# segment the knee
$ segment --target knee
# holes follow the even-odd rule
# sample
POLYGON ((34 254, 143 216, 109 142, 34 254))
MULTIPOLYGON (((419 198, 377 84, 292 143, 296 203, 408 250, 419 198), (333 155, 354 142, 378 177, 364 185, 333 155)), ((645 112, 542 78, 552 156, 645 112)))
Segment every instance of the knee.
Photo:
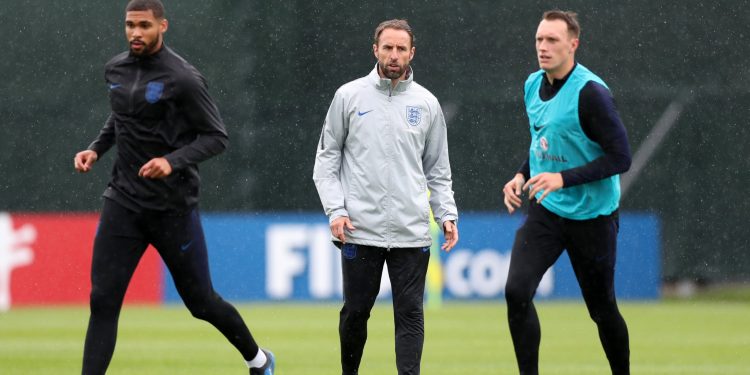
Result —
POLYGON ((402 312, 406 314, 421 314, 424 309, 424 292, 417 294, 409 294, 403 293, 398 296, 394 294, 393 299, 393 306, 397 311, 402 312))
POLYGON ((506 284, 505 289, 505 296, 506 302, 509 308, 514 307, 523 307, 529 304, 533 297, 534 291, 528 287, 511 279, 509 279, 506 284))
POLYGON ((423 300, 420 295, 419 298, 408 299, 402 300, 397 300, 394 306, 394 312, 397 318, 403 318, 408 320, 417 319, 422 319, 423 315, 423 300))
POLYGON ((206 306, 195 307, 193 306, 188 306, 188 309, 193 317, 197 319, 202 320, 208 321, 210 316, 208 307, 206 306))
POLYGON ((620 313, 615 301, 612 300, 589 308, 589 315, 592 320, 598 325, 616 319, 614 320, 620 319, 620 313))
POLYGON ((186 306, 194 318, 207 321, 210 321, 218 306, 225 302, 223 300, 217 293, 211 293, 209 296, 198 298, 185 299, 186 306))
POLYGON ((372 307, 373 306, 365 303, 352 303, 347 301, 344 305, 340 312, 340 316, 343 321, 351 322, 362 321, 368 321, 372 307))
POLYGON ((91 292, 90 297, 90 309, 92 315, 114 315, 118 314, 122 304, 122 300, 117 298, 110 293, 107 293, 99 289, 94 288, 91 292))

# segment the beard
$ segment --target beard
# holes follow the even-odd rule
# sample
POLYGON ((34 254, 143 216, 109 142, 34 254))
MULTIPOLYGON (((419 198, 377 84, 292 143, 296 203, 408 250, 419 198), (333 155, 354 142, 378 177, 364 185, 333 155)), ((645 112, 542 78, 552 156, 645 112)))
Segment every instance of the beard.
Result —
POLYGON ((130 50, 132 54, 139 56, 146 56, 151 54, 156 51, 157 45, 158 47, 160 40, 161 42, 161 35, 158 36, 158 37, 154 39, 151 43, 145 44, 144 42, 144 45, 140 52, 139 52, 135 50, 131 46, 130 50))
POLYGON ((379 67, 384 76, 390 79, 397 79, 401 77, 406 71, 408 67, 408 65, 401 66, 400 65, 398 70, 394 71, 390 70, 388 64, 382 62, 378 62, 379 67))

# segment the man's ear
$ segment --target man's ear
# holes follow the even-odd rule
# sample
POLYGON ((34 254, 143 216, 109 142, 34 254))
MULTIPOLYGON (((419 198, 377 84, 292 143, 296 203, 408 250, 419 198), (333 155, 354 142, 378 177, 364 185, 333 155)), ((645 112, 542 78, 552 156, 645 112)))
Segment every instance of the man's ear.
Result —
POLYGON ((578 38, 574 38, 571 43, 571 53, 574 53, 577 49, 579 45, 580 41, 578 38))

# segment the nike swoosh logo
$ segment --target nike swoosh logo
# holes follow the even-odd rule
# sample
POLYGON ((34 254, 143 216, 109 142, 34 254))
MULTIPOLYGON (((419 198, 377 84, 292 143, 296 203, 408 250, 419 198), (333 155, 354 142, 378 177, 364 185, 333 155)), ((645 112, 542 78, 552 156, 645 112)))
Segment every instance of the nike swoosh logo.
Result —
POLYGON ((121 84, 117 83, 113 83, 111 84, 110 85, 110 89, 115 89, 121 86, 121 84))
POLYGON ((357 112, 358 116, 361 116, 359 117, 363 116, 368 113, 372 112, 374 110, 370 110, 369 111, 361 112, 359 111, 357 112))
POLYGON ((192 240, 180 246, 181 250, 182 251, 186 251, 191 245, 193 241, 192 240))
POLYGON ((544 128, 543 124, 542 126, 533 125, 534 130, 538 132, 539 131, 543 128, 544 128))

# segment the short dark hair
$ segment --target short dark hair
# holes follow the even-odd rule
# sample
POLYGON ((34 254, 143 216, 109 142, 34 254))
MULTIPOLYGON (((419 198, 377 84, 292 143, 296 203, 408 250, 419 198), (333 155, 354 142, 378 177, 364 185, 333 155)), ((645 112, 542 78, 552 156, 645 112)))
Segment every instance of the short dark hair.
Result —
POLYGON ((581 30, 577 17, 577 13, 570 11, 564 11, 556 9, 554 10, 547 11, 542 15, 542 20, 560 20, 564 21, 567 25, 567 29, 570 35, 574 36, 575 38, 579 38, 581 30))
POLYGON ((163 5, 160 0, 130 0, 126 7, 126 12, 133 11, 146 11, 151 10, 156 19, 160 19, 164 17, 165 10, 163 5))
POLYGON ((379 38, 383 30, 387 29, 404 30, 409 34, 410 38, 410 42, 412 47, 414 46, 415 38, 412 31, 411 27, 405 19, 394 19, 390 20, 387 20, 380 23, 375 30, 374 37, 374 44, 379 45, 379 38))

